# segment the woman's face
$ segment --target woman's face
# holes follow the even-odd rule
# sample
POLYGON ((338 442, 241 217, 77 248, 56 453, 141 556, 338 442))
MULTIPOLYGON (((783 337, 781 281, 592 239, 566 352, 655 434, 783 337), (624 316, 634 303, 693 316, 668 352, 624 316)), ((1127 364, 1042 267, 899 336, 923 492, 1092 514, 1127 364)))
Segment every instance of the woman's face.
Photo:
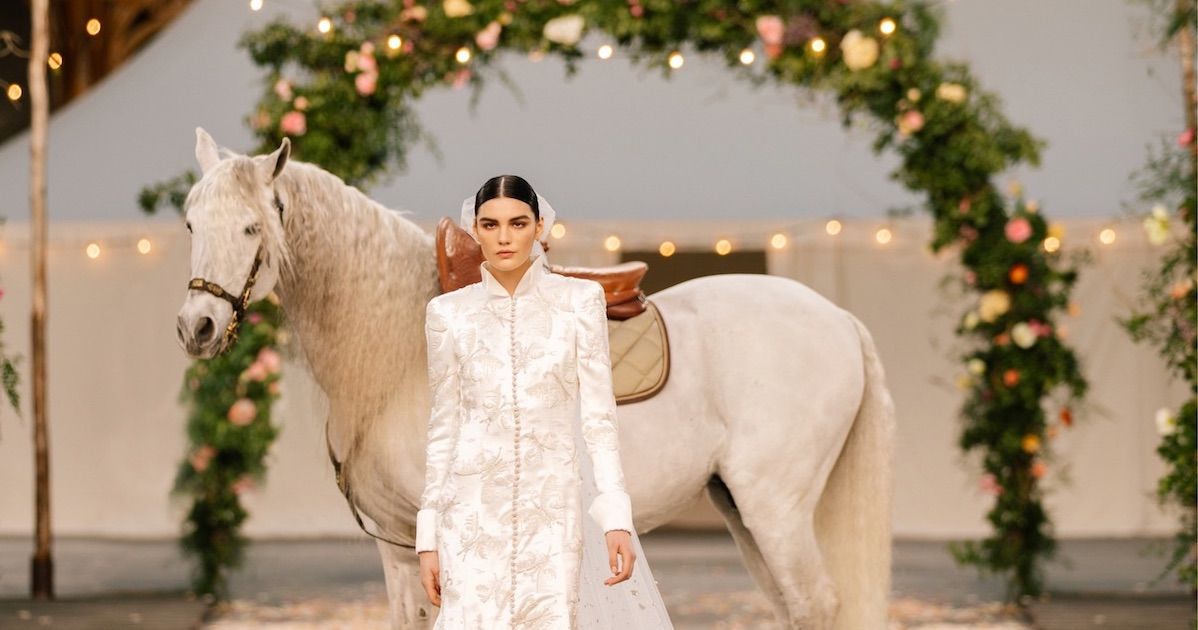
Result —
POLYGON ((487 201, 480 206, 476 215, 475 230, 485 258, 493 269, 502 270, 511 270, 521 267, 527 260, 531 254, 534 241, 540 238, 544 220, 535 220, 530 206, 522 201, 510 198, 498 197, 487 201))

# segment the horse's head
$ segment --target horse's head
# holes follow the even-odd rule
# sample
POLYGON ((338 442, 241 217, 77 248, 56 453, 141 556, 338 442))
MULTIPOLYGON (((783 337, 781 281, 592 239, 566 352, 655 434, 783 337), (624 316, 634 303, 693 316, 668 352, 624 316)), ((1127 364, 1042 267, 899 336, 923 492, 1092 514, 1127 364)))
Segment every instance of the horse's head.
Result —
POLYGON ((201 178, 190 190, 184 205, 184 218, 191 237, 191 276, 186 297, 177 319, 177 335, 181 346, 192 358, 209 358, 228 349, 235 338, 246 304, 266 297, 274 288, 289 258, 282 223, 286 200, 274 186, 289 159, 290 141, 284 138, 279 148, 268 155, 244 156, 218 147, 210 135, 201 128, 197 128, 196 156, 202 172, 201 178))

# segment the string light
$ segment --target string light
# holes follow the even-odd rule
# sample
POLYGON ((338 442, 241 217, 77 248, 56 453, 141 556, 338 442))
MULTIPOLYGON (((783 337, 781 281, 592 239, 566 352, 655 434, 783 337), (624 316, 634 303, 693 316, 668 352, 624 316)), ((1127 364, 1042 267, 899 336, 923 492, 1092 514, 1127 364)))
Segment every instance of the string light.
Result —
POLYGON ((892 239, 892 235, 891 231, 887 228, 881 228, 876 231, 875 236, 876 241, 880 244, 884 245, 889 243, 892 239))
POLYGON ((402 44, 402 40, 400 36, 396 34, 393 34, 388 37, 388 47, 392 50, 397 50, 401 48, 402 44))
POLYGON ((620 239, 614 235, 610 235, 605 239, 604 244, 605 249, 613 252, 619 250, 621 243, 620 239))
POLYGON ((317 28, 320 33, 325 34, 330 33, 332 26, 332 21, 327 17, 322 17, 318 22, 317 28))
POLYGON ((23 91, 19 84, 10 84, 7 89, 6 92, 7 97, 12 101, 17 101, 21 98, 23 91))
POLYGON ((462 47, 457 50, 455 56, 456 60, 461 64, 465 64, 469 62, 471 58, 471 52, 467 47, 462 47))
POLYGON ((818 55, 822 55, 826 49, 826 42, 822 37, 816 37, 811 41, 809 45, 812 52, 818 55))
POLYGON ((1099 234, 1099 240, 1105 245, 1110 245, 1114 243, 1116 239, 1116 231, 1112 228, 1104 228, 1099 234))
POLYGON ((675 244, 671 241, 666 240, 662 242, 659 247, 659 252, 661 256, 666 257, 672 256, 676 252, 676 248, 675 244))
POLYGON ((551 236, 554 238, 559 239, 565 236, 566 232, 566 228, 564 224, 560 223, 555 223, 551 229, 551 236))
POLYGON ((883 35, 888 35, 893 34, 896 30, 897 26, 894 20, 888 17, 880 21, 879 30, 883 35))
POLYGON ((680 52, 676 51, 670 54, 668 60, 669 66, 674 69, 678 69, 682 67, 684 63, 683 55, 680 52))
POLYGON ((87 256, 92 259, 97 259, 100 255, 101 249, 98 243, 92 242, 87 245, 85 251, 87 256))
POLYGON ((1048 236, 1043 242, 1043 247, 1045 251, 1050 253, 1058 251, 1061 245, 1060 239, 1054 236, 1048 236))
POLYGON ((755 53, 750 49, 746 48, 740 52, 739 58, 740 62, 744 65, 751 65, 755 60, 755 53))
POLYGON ((249 6, 252 11, 259 11, 263 6, 263 0, 250 0, 249 6))
POLYGON ((727 254, 731 252, 732 248, 731 242, 727 239, 719 239, 715 245, 715 249, 716 253, 722 256, 727 254))
POLYGON ((614 51, 612 45, 605 44, 600 46, 597 52, 598 57, 603 60, 610 59, 612 56, 614 51))
POLYGON ((775 249, 781 249, 785 247, 788 241, 786 235, 782 233, 775 233, 771 238, 770 242, 771 246, 775 249))
POLYGON ((143 238, 138 240, 137 247, 138 251, 143 255, 148 254, 151 250, 151 243, 147 238, 143 238))
POLYGON ((62 65, 62 58, 61 54, 57 52, 54 52, 49 55, 48 62, 49 67, 53 70, 59 69, 62 65))
POLYGON ((834 236, 838 235, 842 231, 842 226, 841 222, 835 219, 827 221, 825 225, 825 230, 827 234, 834 236))
POLYGON ((101 28, 101 22, 97 19, 93 18, 88 20, 86 24, 86 30, 89 35, 94 36, 100 32, 101 28))

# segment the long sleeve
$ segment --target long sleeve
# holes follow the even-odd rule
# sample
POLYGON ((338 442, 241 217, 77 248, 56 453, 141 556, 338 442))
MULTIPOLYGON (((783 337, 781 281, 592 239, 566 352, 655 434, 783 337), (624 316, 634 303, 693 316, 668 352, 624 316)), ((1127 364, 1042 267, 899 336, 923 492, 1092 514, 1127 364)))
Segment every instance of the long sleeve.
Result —
POLYGON ((442 307, 435 299, 427 304, 425 330, 427 345, 430 410, 427 426, 426 481, 417 515, 415 548, 417 552, 436 549, 437 535, 436 526, 438 510, 444 508, 444 487, 448 474, 460 405, 459 394, 460 387, 459 374, 451 333, 442 307))
POLYGON ((582 435, 591 458, 598 494, 587 511, 604 532, 617 529, 633 531, 630 496, 626 492, 620 459, 615 397, 613 389, 604 290, 598 282, 588 281, 582 293, 578 310, 576 348, 582 435))

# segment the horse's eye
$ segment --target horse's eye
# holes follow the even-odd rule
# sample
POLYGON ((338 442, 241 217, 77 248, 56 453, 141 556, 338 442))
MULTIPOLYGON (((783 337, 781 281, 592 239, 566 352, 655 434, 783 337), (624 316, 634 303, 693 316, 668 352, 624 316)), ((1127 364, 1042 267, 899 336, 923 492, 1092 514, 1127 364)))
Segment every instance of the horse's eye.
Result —
POLYGON ((259 230, 258 224, 253 224, 245 228, 245 234, 251 236, 256 235, 259 230))
POLYGON ((189 221, 185 223, 187 231, 190 233, 192 232, 192 227, 189 221))

